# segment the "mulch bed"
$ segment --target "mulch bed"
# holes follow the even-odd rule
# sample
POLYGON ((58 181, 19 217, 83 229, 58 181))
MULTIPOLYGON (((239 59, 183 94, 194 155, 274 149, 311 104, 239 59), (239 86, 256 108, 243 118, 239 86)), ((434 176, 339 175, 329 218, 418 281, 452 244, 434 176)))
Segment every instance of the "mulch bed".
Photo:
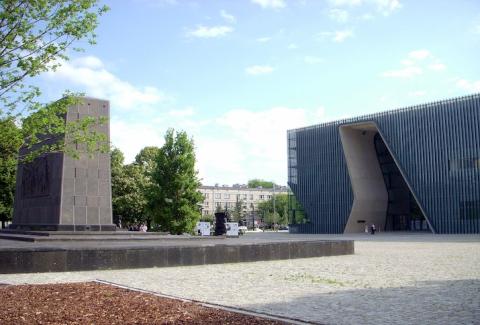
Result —
POLYGON ((276 321, 240 314, 203 306, 198 304, 160 297, 153 295, 93 282, 82 283, 43 285, 16 285, 0 286, 0 324, 250 324, 283 324, 276 321))

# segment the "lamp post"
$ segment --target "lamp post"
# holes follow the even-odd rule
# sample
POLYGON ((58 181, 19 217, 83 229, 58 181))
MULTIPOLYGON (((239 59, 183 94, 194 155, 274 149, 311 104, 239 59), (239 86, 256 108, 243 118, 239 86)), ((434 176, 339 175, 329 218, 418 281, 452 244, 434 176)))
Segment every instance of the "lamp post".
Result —
POLYGON ((253 203, 251 203, 252 211, 252 230, 255 230, 255 207, 253 203))

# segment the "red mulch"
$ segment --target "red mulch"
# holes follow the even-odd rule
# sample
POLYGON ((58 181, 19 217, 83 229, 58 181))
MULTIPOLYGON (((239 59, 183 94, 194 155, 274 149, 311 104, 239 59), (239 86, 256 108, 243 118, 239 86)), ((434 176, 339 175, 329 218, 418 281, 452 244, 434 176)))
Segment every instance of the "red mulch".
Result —
POLYGON ((279 322, 202 306, 198 304, 165 298, 93 282, 83 283, 43 285, 16 285, 0 286, 0 324, 250 324, 282 324, 279 322))

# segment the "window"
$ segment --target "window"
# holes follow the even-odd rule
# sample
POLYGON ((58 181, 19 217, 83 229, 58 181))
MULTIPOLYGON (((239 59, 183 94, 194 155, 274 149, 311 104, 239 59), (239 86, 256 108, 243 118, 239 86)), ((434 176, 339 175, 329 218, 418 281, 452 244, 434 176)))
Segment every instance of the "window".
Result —
POLYGON ((247 200, 247 194, 243 194, 243 199, 246 200, 247 200))
POLYGON ((210 198, 209 197, 209 193, 204 193, 205 200, 206 199, 210 198))
POLYGON ((263 200, 264 199, 264 195, 260 195, 260 199, 263 200))
POLYGON ((225 198, 223 199, 229 199, 230 198, 230 194, 225 193, 223 197, 225 198))
POLYGON ((267 199, 271 199, 273 197, 271 195, 267 195, 267 199))
POLYGON ((205 206, 209 206, 209 202, 207 201, 205 201, 204 204, 205 206))
POLYGON ((215 195, 215 199, 221 199, 221 194, 220 193, 216 193, 215 195))
POLYGON ((253 194, 250 195, 250 200, 253 200, 254 198, 253 194))

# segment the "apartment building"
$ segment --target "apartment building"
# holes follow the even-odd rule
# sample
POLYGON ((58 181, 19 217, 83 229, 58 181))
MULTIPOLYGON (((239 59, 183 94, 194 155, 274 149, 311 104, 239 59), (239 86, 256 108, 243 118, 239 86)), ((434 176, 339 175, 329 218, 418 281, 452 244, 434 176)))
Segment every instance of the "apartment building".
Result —
POLYGON ((218 205, 223 210, 228 209, 232 209, 235 207, 236 203, 241 201, 245 212, 248 214, 255 213, 260 202, 270 200, 274 194, 287 194, 287 187, 283 186, 276 186, 275 189, 269 188, 249 188, 245 185, 241 185, 225 186, 216 185, 214 186, 200 186, 199 191, 204 195, 204 200, 201 209, 203 215, 214 215, 218 205))

